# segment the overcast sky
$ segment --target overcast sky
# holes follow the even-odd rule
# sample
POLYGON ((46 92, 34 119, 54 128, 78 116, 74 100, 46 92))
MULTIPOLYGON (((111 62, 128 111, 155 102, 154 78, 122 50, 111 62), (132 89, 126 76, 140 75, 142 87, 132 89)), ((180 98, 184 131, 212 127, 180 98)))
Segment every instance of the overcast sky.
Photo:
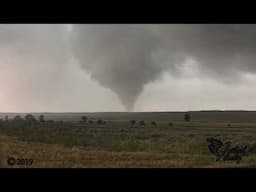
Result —
POLYGON ((187 24, 149 25, 145 24, 123 25, 118 24, 70 25, 34 25, 0 24, 0 111, 5 112, 86 112, 109 111, 176 111, 199 110, 256 110, 256 90, 255 86, 256 78, 256 25, 247 25, 243 24, 231 25, 223 24, 217 25, 207 24, 203 25, 187 24))

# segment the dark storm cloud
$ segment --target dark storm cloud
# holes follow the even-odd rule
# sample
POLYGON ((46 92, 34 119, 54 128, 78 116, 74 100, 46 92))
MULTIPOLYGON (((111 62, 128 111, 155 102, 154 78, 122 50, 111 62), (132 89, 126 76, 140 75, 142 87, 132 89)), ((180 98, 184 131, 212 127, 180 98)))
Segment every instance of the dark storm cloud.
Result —
POLYGON ((156 50, 159 43, 159 38, 154 35, 154 33, 150 33, 150 28, 143 25, 75 25, 73 28, 73 50, 75 54, 79 59, 83 67, 89 71, 94 79, 100 82, 104 86, 114 91, 119 97, 128 110, 132 109, 136 99, 142 90, 144 85, 150 81, 154 80, 158 76, 162 70, 152 59, 152 53, 156 50))
MULTIPOLYGON (((179 46, 174 50, 170 45, 170 55, 172 50, 177 53, 181 53, 185 56, 191 57, 198 61, 201 66, 201 70, 210 74, 219 75, 217 74, 223 75, 222 78, 225 78, 225 74, 231 75, 230 77, 232 78, 236 71, 254 71, 256 68, 255 62, 256 40, 255 34, 256 30, 256 25, 247 25, 221 24, 219 25, 181 25, 176 28, 171 26, 169 31, 174 34, 170 42, 179 46)), ((164 34, 168 35, 168 31, 165 31, 164 34)))
POLYGON ((133 106, 136 99, 143 89, 144 85, 160 77, 163 71, 168 71, 175 76, 179 75, 179 66, 189 58, 198 62, 202 76, 210 76, 218 80, 220 79, 229 82, 234 82, 239 76, 241 72, 254 72, 256 68, 255 62, 256 38, 256 25, 229 25, 225 24, 213 25, 206 25, 74 25, 72 36, 72 49, 74 53, 79 59, 83 67, 91 73, 92 77, 104 86, 113 90, 120 98, 129 111, 133 106))
POLYGON ((132 110, 135 102, 145 85, 162 77, 163 72, 167 71, 175 78, 181 77, 186 68, 186 62, 189 58, 198 63, 199 72, 198 76, 203 77, 208 76, 222 82, 234 83, 240 80, 241 75, 247 72, 255 74, 256 68, 256 43, 256 25, 235 24, 193 25, 177 25, 173 24, 167 25, 110 25, 73 25, 72 31, 68 33, 67 26, 63 25, 0 25, 0 63, 2 79, 9 80, 7 88, 10 92, 8 96, 14 99, 19 95, 21 100, 43 104, 57 101, 52 98, 60 97, 62 93, 69 94, 65 87, 65 81, 69 81, 70 68, 66 67, 71 56, 75 57, 86 71, 90 73, 92 78, 105 87, 115 92, 128 110, 132 110))

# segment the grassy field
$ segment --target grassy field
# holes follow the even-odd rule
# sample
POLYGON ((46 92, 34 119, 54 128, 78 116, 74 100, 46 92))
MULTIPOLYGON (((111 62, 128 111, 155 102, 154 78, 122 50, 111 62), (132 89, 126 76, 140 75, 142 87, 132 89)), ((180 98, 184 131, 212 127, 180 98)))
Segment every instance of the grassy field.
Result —
MULTIPOLYGON (((253 153, 243 158, 239 165, 233 161, 224 161, 216 162, 214 156, 209 153, 208 148, 207 137, 213 137, 231 141, 234 144, 244 144, 242 143, 254 144, 256 140, 256 123, 253 118, 246 122, 241 119, 241 123, 236 119, 229 118, 213 121, 205 120, 200 121, 192 116, 192 122, 184 122, 183 118, 176 120, 166 120, 166 114, 157 113, 150 116, 152 120, 145 114, 141 113, 142 117, 137 114, 136 119, 144 120, 145 124, 144 126, 137 124, 131 127, 129 118, 134 114, 127 116, 120 114, 119 119, 107 118, 104 116, 94 115, 92 124, 89 123, 79 122, 81 118, 75 118, 68 121, 58 121, 62 118, 57 118, 55 122, 28 122, 24 120, 16 121, 9 119, 8 121, 2 120, 0 123, 0 156, 2 160, 2 167, 68 167, 135 167, 174 168, 201 167, 205 168, 212 167, 256 167, 256 154, 253 153), (8 166, 7 160, 10 156, 16 158, 30 158, 34 160, 32 165, 20 165, 8 166), (96 122, 100 118, 104 120, 107 124, 100 124, 96 122), (156 121, 156 125, 152 125, 152 121, 156 121), (171 121, 172 125, 168 125, 171 121)), ((248 118, 244 114, 238 116, 248 118)))

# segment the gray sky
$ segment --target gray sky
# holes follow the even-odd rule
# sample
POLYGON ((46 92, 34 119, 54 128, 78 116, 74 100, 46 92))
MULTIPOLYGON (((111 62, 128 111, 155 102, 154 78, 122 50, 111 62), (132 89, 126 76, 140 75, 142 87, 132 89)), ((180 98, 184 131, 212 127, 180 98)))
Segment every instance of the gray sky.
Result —
POLYGON ((13 24, 9 25, 1 24, 0 29, 0 111, 7 112, 58 112, 131 111, 173 111, 223 109, 232 110, 240 109, 247 110, 256 110, 256 90, 254 86, 256 79, 256 25, 229 25, 225 24, 215 25, 179 25, 175 24, 163 25, 122 25, 118 24, 106 25, 98 24, 88 25, 21 25, 13 24))

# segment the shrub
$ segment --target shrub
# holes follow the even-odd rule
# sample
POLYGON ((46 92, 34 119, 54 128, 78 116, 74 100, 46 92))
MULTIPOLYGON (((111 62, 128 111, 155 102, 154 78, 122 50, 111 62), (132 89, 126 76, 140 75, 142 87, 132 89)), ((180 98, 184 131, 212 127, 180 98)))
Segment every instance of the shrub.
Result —
POLYGON ((83 122, 87 122, 88 118, 89 117, 83 116, 81 117, 82 121, 83 122))
POLYGON ((16 115, 14 118, 15 121, 23 120, 22 119, 20 115, 16 115))
POLYGON ((131 127, 135 125, 136 123, 136 121, 134 120, 130 120, 130 123, 131 127))
POLYGON ((97 122, 99 124, 103 124, 103 122, 100 118, 97 122))
POLYGON ((45 122, 44 115, 40 115, 39 118, 39 122, 45 122))
POLYGON ((25 117, 25 120, 30 122, 35 121, 36 121, 35 117, 31 114, 27 114, 25 117))
POLYGON ((184 118, 185 121, 188 122, 189 122, 191 118, 189 113, 185 113, 184 118))
POLYGON ((151 124, 156 127, 157 125, 155 121, 154 122, 153 120, 151 124))
POLYGON ((141 121, 139 122, 140 126, 145 126, 145 122, 143 121, 141 121))

